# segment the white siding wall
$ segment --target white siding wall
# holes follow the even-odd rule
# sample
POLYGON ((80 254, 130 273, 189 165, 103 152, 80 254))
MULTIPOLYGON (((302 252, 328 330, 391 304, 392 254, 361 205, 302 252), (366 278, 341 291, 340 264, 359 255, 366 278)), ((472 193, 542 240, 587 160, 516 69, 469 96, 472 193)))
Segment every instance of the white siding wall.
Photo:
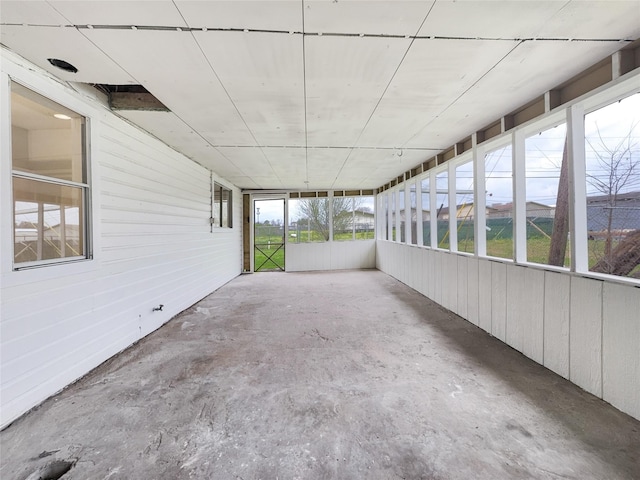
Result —
POLYGON ((640 419, 640 326, 638 314, 640 310, 640 288, 612 281, 588 278, 566 272, 546 271, 542 268, 517 265, 507 262, 483 259, 380 240, 376 246, 376 267, 399 280, 478 326, 539 363, 636 418, 640 419), (411 269, 423 268, 420 276, 399 266, 409 264, 411 269))
MULTIPOLYGON (((92 133, 91 165, 92 173, 94 260, 13 272, 11 262, 11 204, 3 194, 1 203, 2 241, 0 305, 2 427, 115 354, 162 325, 178 313, 241 273, 241 192, 233 187, 235 228, 210 231, 210 172, 106 111, 74 94, 57 83, 3 59, 3 68, 16 79, 89 117, 92 133), (164 305, 163 311, 151 311, 160 304, 164 305)), ((0 191, 10 191, 9 163, 3 146, 0 191)), ((3 121, 2 141, 6 145, 9 134, 3 121)), ((3 100, 1 115, 6 119, 8 103, 3 100)))
POLYGON ((375 269, 375 240, 370 240, 356 241, 323 242, 313 243, 288 243, 285 247, 285 270, 290 272, 303 271, 337 270, 350 269, 375 269))

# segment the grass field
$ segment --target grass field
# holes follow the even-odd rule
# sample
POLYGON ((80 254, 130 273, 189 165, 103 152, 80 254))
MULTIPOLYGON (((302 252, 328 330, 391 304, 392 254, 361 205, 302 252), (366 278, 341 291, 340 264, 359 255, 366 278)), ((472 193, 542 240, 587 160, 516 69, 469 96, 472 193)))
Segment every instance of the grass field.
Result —
MULTIPOLYGON (((285 254, 284 247, 274 253, 282 239, 275 236, 269 237, 265 236, 256 238, 256 244, 268 255, 273 255, 271 260, 267 261, 267 256, 256 248, 254 252, 254 271, 263 271, 284 269, 285 254), (269 249, 269 241, 272 244, 269 249)), ((527 238, 527 261, 534 263, 547 264, 551 239, 540 236, 527 238)), ((509 259, 513 259, 513 240, 509 238, 487 240, 486 251, 488 256, 509 259)), ((589 254, 589 268, 592 268, 603 255, 604 245, 603 240, 588 240, 589 254)), ((462 252, 473 253, 474 245, 473 239, 458 239, 458 251, 462 252)), ((317 232, 302 231, 300 240, 311 238, 311 241, 321 242, 326 240, 317 232)), ((334 235, 334 241, 347 241, 352 239, 352 233, 341 233, 334 235)), ((374 238, 374 232, 359 232, 355 235, 358 240, 374 238)), ((570 266, 570 247, 568 243, 565 259, 565 267, 570 266)), ((449 245, 448 238, 439 243, 439 248, 447 249, 449 245)), ((288 243, 296 243, 296 238, 290 238, 288 243)), ((640 265, 633 271, 640 272, 640 265)), ((299 243, 307 243, 306 240, 299 243)))
POLYGON ((284 247, 278 244, 268 245, 266 241, 265 244, 259 244, 254 250, 254 271, 284 270, 285 264, 284 262, 285 258, 285 252, 284 247))

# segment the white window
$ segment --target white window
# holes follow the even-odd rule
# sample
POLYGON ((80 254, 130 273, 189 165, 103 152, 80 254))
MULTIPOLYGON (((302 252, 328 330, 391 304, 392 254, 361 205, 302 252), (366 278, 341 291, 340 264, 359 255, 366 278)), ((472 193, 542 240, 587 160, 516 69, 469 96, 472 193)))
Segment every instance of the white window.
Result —
POLYGON ((488 152, 484 158, 485 165, 486 225, 485 231, 486 247, 486 254, 490 256, 513 259, 513 183, 512 160, 512 144, 488 152))
POLYGON ((632 253, 640 241, 640 94, 635 94, 590 113, 585 117, 586 183, 586 202, 588 245, 588 264, 591 271, 625 277, 640 278, 640 265, 638 265, 638 255, 632 253))
POLYGON ((221 228, 232 228, 232 191, 224 186, 214 183, 213 208, 213 226, 221 228))
POLYGON ((298 243, 324 242, 329 241, 330 235, 329 222, 330 218, 328 197, 316 198, 315 196, 306 198, 293 198, 289 200, 289 232, 295 234, 290 241, 298 243))
POLYGON ((371 196, 334 196, 332 200, 333 241, 354 240, 366 240, 375 238, 374 230, 375 226, 374 215, 374 198, 371 196))
POLYGON ((12 165, 14 269, 89 258, 90 254, 88 238, 88 207, 89 191, 86 152, 86 121, 84 117, 16 83, 11 84, 12 165))

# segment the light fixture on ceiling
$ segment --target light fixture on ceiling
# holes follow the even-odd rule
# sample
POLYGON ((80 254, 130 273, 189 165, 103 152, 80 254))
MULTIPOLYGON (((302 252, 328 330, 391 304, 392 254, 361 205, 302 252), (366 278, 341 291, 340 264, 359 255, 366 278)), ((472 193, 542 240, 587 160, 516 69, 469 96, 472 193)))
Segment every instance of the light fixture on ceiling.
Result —
POLYGON ((76 73, 78 70, 75 66, 63 60, 54 58, 47 58, 48 62, 52 65, 65 71, 71 73, 76 73))
POLYGON ((55 118, 63 120, 71 120, 71 117, 67 115, 59 113, 57 113, 53 115, 55 118))

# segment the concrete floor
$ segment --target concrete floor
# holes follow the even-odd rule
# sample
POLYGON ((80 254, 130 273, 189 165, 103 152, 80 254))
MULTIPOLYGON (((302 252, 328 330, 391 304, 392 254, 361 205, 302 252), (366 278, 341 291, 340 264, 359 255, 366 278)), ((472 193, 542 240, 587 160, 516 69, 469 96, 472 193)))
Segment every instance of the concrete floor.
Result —
POLYGON ((385 274, 373 270, 330 273, 266 273, 241 276, 196 305, 1 432, 2 461, 0 476, 3 480, 63 475, 63 479, 500 479, 640 479, 640 423, 547 370, 385 274), (62 460, 75 464, 69 471, 62 460))

